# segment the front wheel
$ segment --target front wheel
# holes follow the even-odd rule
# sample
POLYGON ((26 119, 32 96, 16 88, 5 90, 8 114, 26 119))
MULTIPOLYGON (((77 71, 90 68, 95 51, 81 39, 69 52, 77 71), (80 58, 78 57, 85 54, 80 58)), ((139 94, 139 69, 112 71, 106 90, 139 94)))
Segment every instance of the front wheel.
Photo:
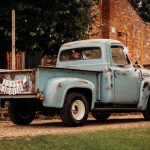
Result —
POLYGON ((29 101, 18 101, 20 100, 17 101, 9 102, 8 110, 8 114, 11 121, 15 124, 22 125, 26 125, 32 122, 35 117, 35 112, 36 114, 35 107, 35 106, 33 102, 29 101))
POLYGON ((61 112, 60 116, 62 120, 63 123, 68 126, 79 126, 83 125, 86 121, 88 116, 89 108, 88 103, 86 97, 82 94, 78 92, 74 92, 67 94, 65 100, 64 105, 61 112))

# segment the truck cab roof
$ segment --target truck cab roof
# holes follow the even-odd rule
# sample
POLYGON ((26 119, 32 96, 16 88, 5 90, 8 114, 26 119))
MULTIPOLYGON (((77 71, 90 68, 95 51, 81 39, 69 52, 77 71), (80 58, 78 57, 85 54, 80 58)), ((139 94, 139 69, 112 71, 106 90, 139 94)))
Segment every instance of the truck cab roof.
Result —
POLYGON ((121 44, 121 42, 117 40, 111 39, 89 39, 85 40, 82 40, 70 42, 66 43, 61 46, 60 50, 71 49, 71 48, 75 48, 83 46, 87 46, 87 47, 92 45, 105 44, 121 44))

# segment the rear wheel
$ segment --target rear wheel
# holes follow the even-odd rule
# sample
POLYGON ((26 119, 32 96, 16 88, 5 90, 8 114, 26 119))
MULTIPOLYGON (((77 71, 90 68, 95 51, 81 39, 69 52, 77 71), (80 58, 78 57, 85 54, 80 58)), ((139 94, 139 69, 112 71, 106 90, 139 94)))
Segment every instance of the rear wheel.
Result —
POLYGON ((92 112, 92 116, 98 121, 106 121, 109 117, 111 114, 112 113, 106 112, 92 112))
POLYGON ((35 117, 35 112, 36 114, 35 107, 35 106, 33 102, 29 101, 18 101, 20 100, 17 101, 9 102, 8 110, 8 114, 9 116, 11 121, 15 124, 22 125, 26 125, 32 122, 35 117))
POLYGON ((64 124, 68 126, 79 126, 83 125, 86 121, 88 116, 89 109, 88 104, 86 97, 82 94, 78 92, 73 92, 68 94, 67 93, 65 100, 64 105, 61 112, 60 116, 64 124))

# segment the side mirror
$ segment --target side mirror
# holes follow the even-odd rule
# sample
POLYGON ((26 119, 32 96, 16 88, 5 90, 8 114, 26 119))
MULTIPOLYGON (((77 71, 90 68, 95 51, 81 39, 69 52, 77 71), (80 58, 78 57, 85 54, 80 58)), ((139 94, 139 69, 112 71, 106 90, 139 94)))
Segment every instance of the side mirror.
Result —
POLYGON ((134 67, 137 68, 145 68, 143 66, 138 63, 138 61, 136 61, 134 67))
POLYGON ((124 52, 126 54, 128 54, 129 51, 127 47, 124 47, 123 53, 124 52))
POLYGON ((139 64, 137 60, 134 65, 135 69, 135 71, 139 68, 139 64))
POLYGON ((139 64, 137 60, 135 63, 135 66, 139 64))

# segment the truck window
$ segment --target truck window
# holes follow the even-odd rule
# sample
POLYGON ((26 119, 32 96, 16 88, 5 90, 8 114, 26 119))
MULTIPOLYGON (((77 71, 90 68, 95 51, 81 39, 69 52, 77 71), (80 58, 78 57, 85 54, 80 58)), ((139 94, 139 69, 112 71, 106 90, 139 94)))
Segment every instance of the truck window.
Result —
POLYGON ((115 65, 129 65, 130 64, 129 57, 128 59, 127 55, 124 54, 123 49, 125 49, 121 46, 111 46, 112 58, 114 66, 115 65))
POLYGON ((60 53, 60 61, 69 61, 80 60, 95 59, 100 59, 101 57, 101 49, 96 47, 91 47, 89 48, 83 48, 73 49, 65 50, 60 53))

